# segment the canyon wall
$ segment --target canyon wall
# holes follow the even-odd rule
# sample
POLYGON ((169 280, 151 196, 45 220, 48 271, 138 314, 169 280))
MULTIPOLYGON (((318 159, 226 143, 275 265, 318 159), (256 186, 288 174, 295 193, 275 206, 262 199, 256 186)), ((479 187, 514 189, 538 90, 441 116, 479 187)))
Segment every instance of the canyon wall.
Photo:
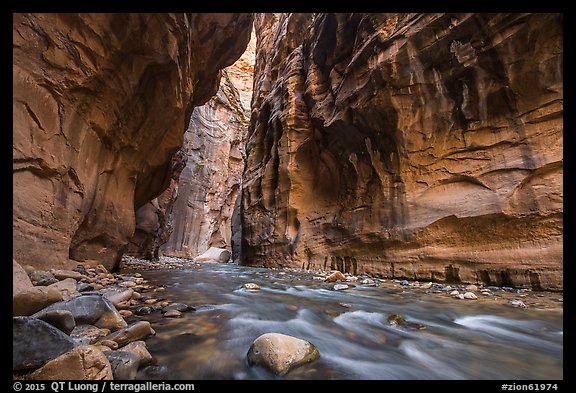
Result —
POLYGON ((461 14, 260 14, 255 17, 257 45, 253 104, 247 143, 240 216, 242 228, 242 264, 332 269, 391 277, 472 282, 551 289, 562 289, 563 181, 563 17, 559 14, 461 14))
MULTIPOLYGON (((244 162, 244 146, 248 123, 250 103, 252 95, 252 79, 256 40, 253 32, 245 51, 233 65, 224 69, 217 94, 205 104, 194 109, 188 128, 184 135, 184 144, 173 158, 171 185, 156 199, 139 208, 136 214, 136 230, 125 253, 136 257, 152 260, 158 259, 160 249, 165 255, 193 258, 201 254, 210 247, 231 249, 232 237, 232 218, 235 203, 238 198, 244 162)), ((236 236, 240 236, 241 231, 237 230, 236 236)))
POLYGON ((252 23, 252 14, 13 14, 13 255, 21 263, 43 268, 69 265, 70 261, 96 261, 110 268, 116 267, 135 229, 135 211, 158 196, 171 184, 174 153, 180 148, 192 108, 206 103, 217 91, 221 69, 233 63, 243 52, 249 40, 252 23))

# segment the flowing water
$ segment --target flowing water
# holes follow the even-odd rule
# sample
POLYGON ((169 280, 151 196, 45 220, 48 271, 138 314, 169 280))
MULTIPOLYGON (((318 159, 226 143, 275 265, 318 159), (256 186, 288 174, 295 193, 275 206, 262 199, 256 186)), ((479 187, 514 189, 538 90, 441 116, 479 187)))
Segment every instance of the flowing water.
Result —
POLYGON ((146 340, 150 351, 171 379, 487 379, 563 379, 563 309, 520 309, 505 305, 466 300, 456 300, 437 295, 358 285, 343 291, 334 291, 331 284, 312 279, 312 274, 298 273, 226 264, 205 263, 189 269, 173 270, 140 271, 150 284, 165 285, 166 289, 161 295, 167 299, 192 305, 197 309, 177 319, 163 318, 157 313, 142 317, 152 323, 157 335, 146 340), (246 360, 246 354, 255 337, 268 332, 278 332, 308 340, 317 347, 321 355, 319 360, 295 369, 279 378, 258 366, 250 367, 246 360), (401 314, 409 321, 425 325, 427 329, 419 330, 388 325, 385 320, 392 314, 401 314), (241 290, 241 285, 248 282, 258 283, 260 290, 241 290))

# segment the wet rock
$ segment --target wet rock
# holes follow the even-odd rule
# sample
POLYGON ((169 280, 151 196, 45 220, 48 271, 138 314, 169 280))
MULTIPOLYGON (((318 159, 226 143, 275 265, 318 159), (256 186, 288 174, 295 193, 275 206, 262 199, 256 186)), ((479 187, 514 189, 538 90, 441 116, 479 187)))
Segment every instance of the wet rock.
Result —
POLYGON ((294 305, 287 305, 286 308, 291 311, 297 311, 299 309, 298 306, 294 305))
POLYGON ((399 314, 391 314, 387 319, 387 324, 391 326, 400 326, 404 324, 406 322, 405 317, 399 314))
POLYGON ((374 280, 370 279, 365 279, 361 281, 361 284, 367 286, 377 286, 377 284, 374 280))
POLYGON ((52 273, 48 271, 38 270, 33 270, 28 274, 31 281, 33 285, 38 286, 47 286, 58 282, 58 279, 54 277, 52 273))
POLYGON ((42 320, 48 323, 57 328, 66 334, 70 335, 70 334, 76 326, 74 318, 71 312, 66 310, 40 310, 40 311, 32 315, 32 317, 42 320))
POLYGON ((108 352, 104 352, 104 354, 110 363, 112 370, 113 378, 116 380, 134 380, 136 376, 140 363, 140 360, 138 356, 132 353, 123 351, 112 351, 108 352))
POLYGON ((60 330, 46 322, 33 317, 13 317, 13 345, 12 350, 13 356, 13 370, 19 370, 39 367, 44 365, 50 360, 72 349, 76 344, 74 340, 60 330))
POLYGON ((510 300, 509 303, 510 304, 515 307, 522 308, 527 308, 528 306, 523 302, 521 300, 513 299, 514 300, 510 300))
POLYGON ((82 345, 67 352, 50 361, 30 375, 30 379, 37 380, 111 380, 113 377, 111 365, 102 351, 94 346, 88 345, 82 345))
POLYGON ((319 358, 320 354, 315 346, 311 343, 305 340, 278 333, 267 333, 258 337, 252 344, 247 354, 248 362, 251 365, 260 365, 275 374, 279 375, 283 375, 292 369, 313 361, 319 358))
POLYGON ((70 334, 71 337, 75 337, 81 339, 85 339, 91 344, 97 343, 97 341, 110 334, 110 329, 103 328, 99 328, 92 325, 85 324, 81 325, 77 325, 70 334))
POLYGON ((146 304, 151 305, 157 303, 157 299, 148 299, 143 302, 146 304))
POLYGON ((176 310, 180 312, 194 311, 195 309, 192 307, 186 304, 182 303, 172 303, 162 309, 163 312, 166 312, 170 310, 176 310))
POLYGON ((113 289, 103 292, 103 297, 107 299, 115 306, 116 306, 120 303, 124 302, 131 299, 134 293, 134 289, 113 289))
POLYGON ((140 306, 142 307, 137 307, 134 311, 135 314, 138 315, 147 315, 151 314, 154 310, 152 307, 148 306, 140 306))
POLYGON ((139 300, 142 296, 139 292, 134 291, 132 295, 132 299, 135 300, 139 300))
POLYGON ((119 310, 119 314, 123 316, 124 317, 132 316, 134 313, 132 311, 128 310, 119 310))
POLYGON ((463 294, 463 298, 465 299, 474 300, 478 299, 478 298, 474 293, 470 292, 466 292, 463 294))
POLYGON ((130 288, 131 287, 135 287, 137 284, 133 281, 124 281, 118 284, 118 285, 130 288))
POLYGON ((261 288, 255 283, 244 283, 241 288, 247 289, 258 290, 261 288))
POLYGON ((338 281, 338 280, 343 281, 345 280, 345 276, 340 271, 336 271, 328 276, 325 280, 326 282, 330 282, 330 283, 338 281))
POLYGON ((345 290, 349 288, 349 286, 345 284, 334 284, 333 289, 337 291, 341 290, 345 290))
POLYGON ((182 313, 179 311, 172 309, 174 310, 169 310, 163 314, 163 317, 168 318, 177 318, 181 317, 182 313))
POLYGON ((131 353, 135 355, 139 358, 139 362, 140 366, 148 364, 152 361, 153 357, 148 350, 146 343, 140 340, 139 341, 135 341, 128 344, 122 347, 121 350, 122 351, 131 353))
POLYGON ((114 341, 118 343, 119 347, 122 347, 127 344, 131 342, 140 340, 155 334, 155 333, 148 321, 140 321, 132 324, 127 327, 110 334, 103 339, 106 340, 110 340, 114 341))
POLYGON ((74 298, 68 301, 55 303, 49 306, 49 310, 54 310, 58 309, 70 311, 73 315, 77 325, 84 324, 94 325, 101 328, 108 328, 112 330, 120 329, 127 326, 126 322, 110 301, 99 295, 85 295, 74 298))
POLYGON ((62 295, 57 289, 40 286, 36 287, 32 286, 28 288, 23 288, 13 294, 13 316, 28 316, 54 303, 62 301, 62 295))
POLYGON ((66 301, 78 296, 80 296, 80 292, 77 291, 77 281, 72 278, 67 278, 52 284, 47 287, 52 288, 60 292, 62 296, 62 300, 66 301))
POLYGON ((343 302, 339 303, 337 303, 341 306, 347 308, 351 308, 352 306, 353 305, 346 303, 341 303, 343 302))

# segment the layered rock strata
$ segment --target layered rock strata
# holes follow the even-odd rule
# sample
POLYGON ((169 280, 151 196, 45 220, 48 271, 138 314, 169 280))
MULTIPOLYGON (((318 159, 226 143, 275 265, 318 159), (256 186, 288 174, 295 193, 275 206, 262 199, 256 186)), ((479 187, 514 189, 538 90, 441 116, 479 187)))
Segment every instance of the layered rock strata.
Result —
POLYGON ((248 42, 252 25, 252 14, 13 14, 13 256, 23 264, 54 267, 68 265, 69 258, 78 261, 96 260, 109 268, 117 266, 135 227, 135 211, 158 195, 170 185, 172 157, 183 143, 183 135, 193 107, 204 104, 218 90, 220 70, 234 62, 243 52, 248 42))
POLYGON ((243 264, 308 267, 417 279, 458 281, 552 289, 562 289, 563 179, 563 19, 561 14, 262 14, 256 16, 257 47, 253 104, 247 144, 247 162, 243 178, 241 212, 243 264))

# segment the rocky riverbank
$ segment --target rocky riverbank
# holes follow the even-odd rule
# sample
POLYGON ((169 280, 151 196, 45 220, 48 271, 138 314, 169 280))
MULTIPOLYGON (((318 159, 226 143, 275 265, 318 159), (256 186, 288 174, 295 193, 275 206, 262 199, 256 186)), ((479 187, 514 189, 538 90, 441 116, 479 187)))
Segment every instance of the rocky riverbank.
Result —
POLYGON ((139 369, 153 365, 153 357, 149 352, 144 340, 156 333, 148 321, 139 320, 139 316, 161 311, 164 317, 177 317, 193 308, 185 304, 172 302, 162 297, 164 287, 149 285, 140 273, 111 273, 101 265, 91 267, 80 264, 73 270, 59 270, 41 271, 28 266, 23 267, 13 260, 13 377, 20 379, 56 379, 60 380, 81 379, 103 380, 118 379, 127 380, 134 379, 139 369))

